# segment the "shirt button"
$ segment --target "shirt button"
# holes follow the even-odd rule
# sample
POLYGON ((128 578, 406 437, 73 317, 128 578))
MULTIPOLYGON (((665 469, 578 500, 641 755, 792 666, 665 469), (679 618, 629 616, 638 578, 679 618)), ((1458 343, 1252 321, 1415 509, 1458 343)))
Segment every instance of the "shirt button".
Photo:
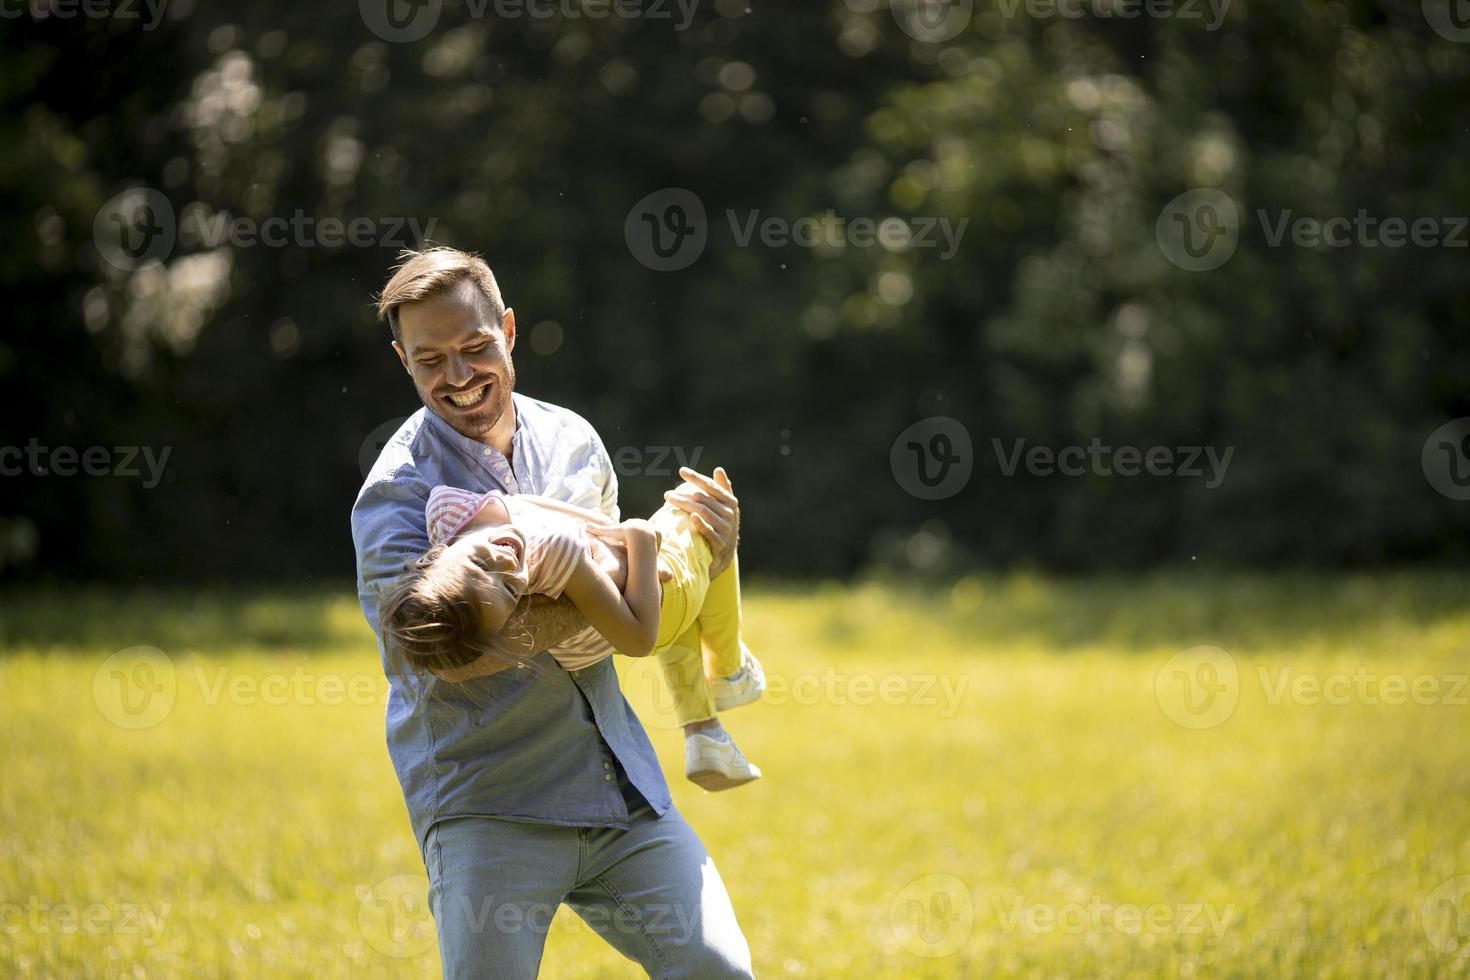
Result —
POLYGON ((603 763, 604 769, 609 769, 612 767, 611 766, 610 762, 605 762, 603 763))
POLYGON ((605 781, 611 781, 612 778, 611 775, 605 775, 604 778, 605 781))

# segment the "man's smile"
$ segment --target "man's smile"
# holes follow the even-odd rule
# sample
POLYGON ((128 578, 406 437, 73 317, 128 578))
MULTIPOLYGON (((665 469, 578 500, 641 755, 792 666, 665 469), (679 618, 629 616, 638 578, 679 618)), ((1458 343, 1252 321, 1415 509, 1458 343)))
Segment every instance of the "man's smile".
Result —
POLYGON ((493 381, 489 381, 461 392, 447 394, 443 397, 457 408, 463 410, 473 409, 482 403, 488 396, 493 381))

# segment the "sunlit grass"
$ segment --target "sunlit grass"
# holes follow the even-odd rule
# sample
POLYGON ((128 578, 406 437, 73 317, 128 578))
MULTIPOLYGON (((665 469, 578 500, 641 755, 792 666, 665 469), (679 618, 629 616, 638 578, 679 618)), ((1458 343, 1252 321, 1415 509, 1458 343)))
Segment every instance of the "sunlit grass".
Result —
MULTIPOLYGON (((739 791, 709 795, 682 781, 681 741, 647 662, 623 662, 624 689, 649 728, 680 806, 718 861, 753 949, 758 975, 822 977, 1464 975, 1470 950, 1470 842, 1470 617, 1460 579, 1429 574, 1331 579, 1304 577, 1055 580, 1030 576, 970 579, 938 589, 827 586, 749 590, 747 631, 772 680, 768 701, 728 714, 727 725, 767 778, 739 791), (1175 688, 1177 668, 1235 698, 1234 710, 1205 728, 1204 691, 1175 688), (1234 680, 1171 657, 1204 643, 1222 649, 1234 680)), ((381 680, 375 652, 351 598, 323 593, 268 596, 92 593, 12 596, 3 601, 0 734, 7 749, 0 793, 0 973, 23 976, 220 975, 355 977, 437 974, 436 952, 420 903, 400 907, 395 924, 375 901, 402 876, 424 875, 383 743, 381 680), (112 670, 137 670, 135 684, 173 686, 172 700, 121 704, 112 670), (166 660, 149 664, 135 646, 155 647, 166 660)), ((641 975, 564 910, 551 930, 543 977, 617 977, 641 975)))

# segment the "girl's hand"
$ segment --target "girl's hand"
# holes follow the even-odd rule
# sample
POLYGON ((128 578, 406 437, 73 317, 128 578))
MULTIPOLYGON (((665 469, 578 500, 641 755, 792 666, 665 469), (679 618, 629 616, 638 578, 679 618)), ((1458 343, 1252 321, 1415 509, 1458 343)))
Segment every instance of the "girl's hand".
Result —
POLYGON ((627 543, 623 525, 602 525, 588 524, 584 526, 588 535, 604 542, 611 546, 625 547, 627 543))
POLYGON ((626 540, 631 544, 635 538, 646 538, 653 542, 653 549, 656 553, 661 547, 662 539, 661 532, 647 520, 634 518, 625 521, 621 526, 624 530, 626 540))
MULTIPOLYGON (((627 585, 627 546, 626 535, 622 525, 589 525, 585 528, 593 541, 593 552, 596 559, 595 563, 602 567, 620 590, 627 585)), ((659 582, 672 580, 672 573, 660 563, 658 573, 659 582)), ((661 545, 661 534, 655 531, 655 552, 661 545)))

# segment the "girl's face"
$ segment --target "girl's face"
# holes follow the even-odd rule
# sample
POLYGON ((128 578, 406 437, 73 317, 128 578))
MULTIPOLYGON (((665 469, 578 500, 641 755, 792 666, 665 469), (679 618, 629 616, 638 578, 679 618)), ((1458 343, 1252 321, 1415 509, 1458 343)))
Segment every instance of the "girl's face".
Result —
POLYGON ((460 574, 462 588, 480 605, 482 627, 487 632, 500 632, 521 597, 519 589, 524 583, 525 538, 517 529, 509 525, 489 525, 462 535, 440 556, 439 560, 451 562, 460 574))

